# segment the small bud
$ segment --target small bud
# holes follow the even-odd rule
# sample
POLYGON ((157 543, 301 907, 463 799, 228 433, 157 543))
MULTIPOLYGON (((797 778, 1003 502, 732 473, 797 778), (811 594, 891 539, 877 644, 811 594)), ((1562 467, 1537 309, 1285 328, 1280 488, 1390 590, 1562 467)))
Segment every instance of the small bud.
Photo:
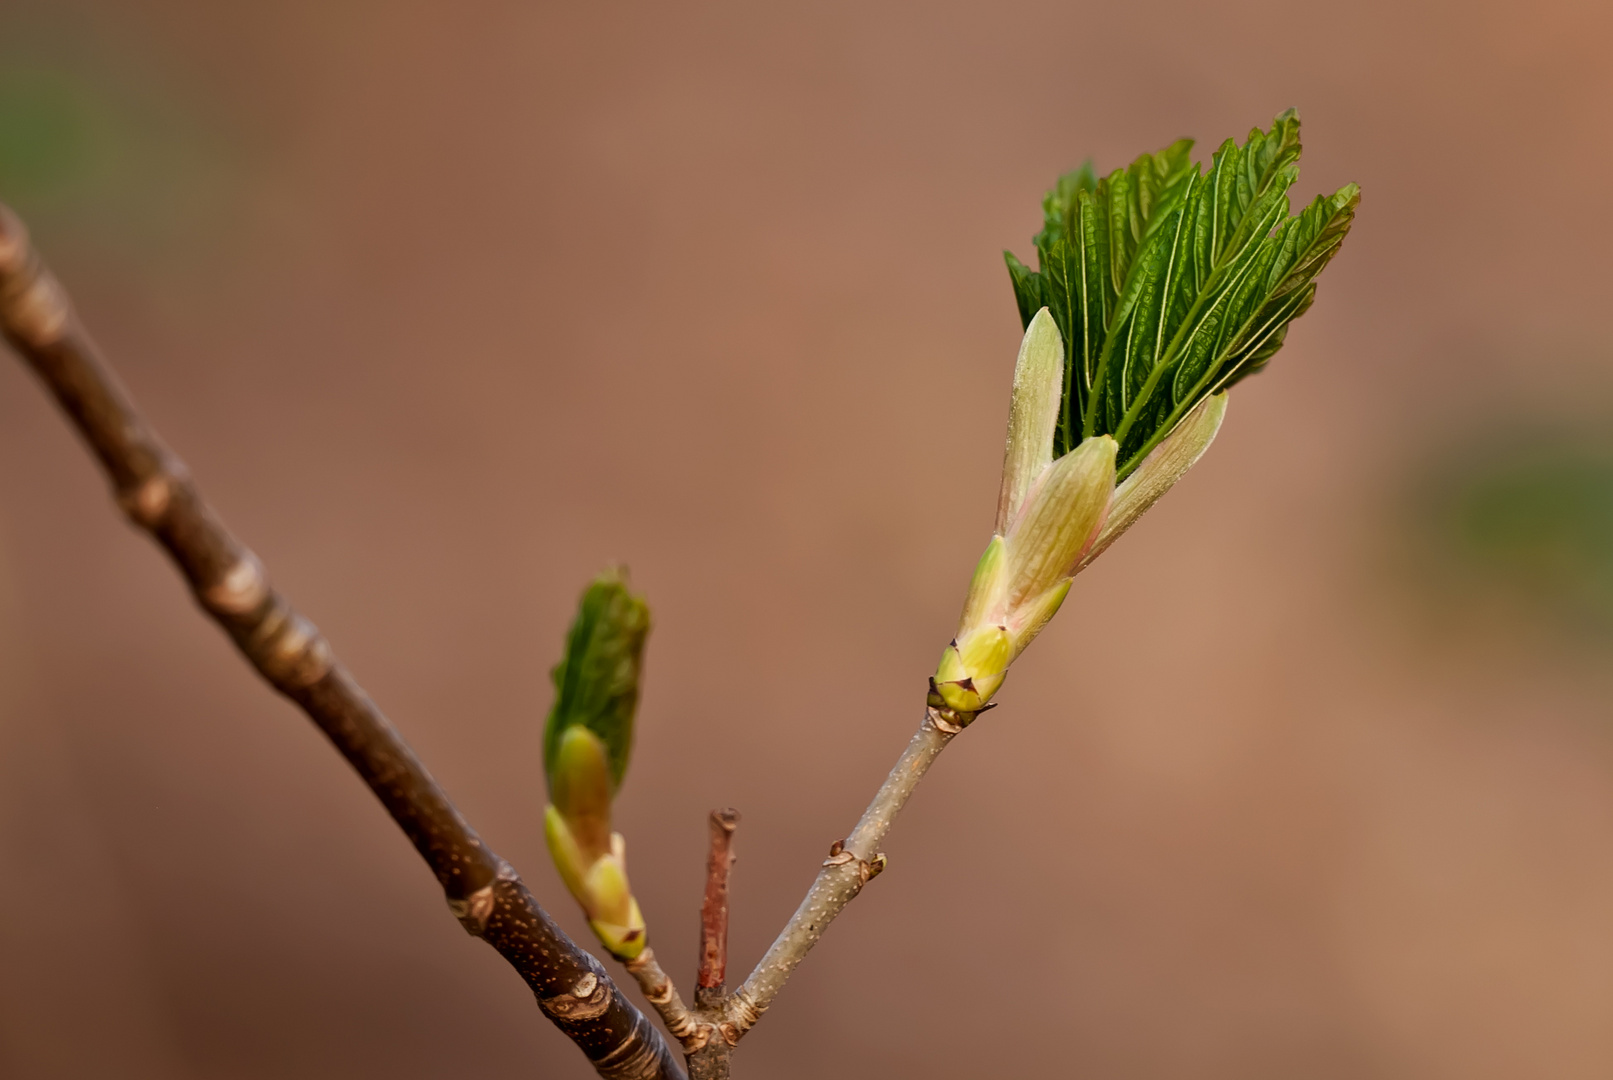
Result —
POLYGON ((557 694, 546 726, 544 756, 550 799, 545 811, 545 836, 556 868, 604 946, 622 961, 636 958, 647 944, 644 920, 627 880, 624 838, 611 830, 611 803, 627 766, 645 637, 649 628, 649 611, 643 600, 629 592, 623 573, 612 570, 598 576, 584 593, 561 661, 552 672, 557 694))
POLYGON ((578 726, 567 729, 554 764, 552 793, 554 800, 545 810, 545 835, 554 863, 564 883, 583 909, 603 945, 622 960, 635 958, 645 945, 645 926, 637 904, 632 895, 625 869, 625 841, 609 828, 610 790, 609 764, 604 744, 588 729, 578 726))

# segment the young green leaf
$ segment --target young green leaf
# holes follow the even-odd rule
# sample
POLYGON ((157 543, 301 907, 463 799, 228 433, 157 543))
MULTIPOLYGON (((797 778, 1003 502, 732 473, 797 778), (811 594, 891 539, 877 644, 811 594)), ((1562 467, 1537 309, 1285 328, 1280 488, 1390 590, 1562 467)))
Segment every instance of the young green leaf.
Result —
POLYGON ((1253 129, 1241 146, 1229 139, 1214 154, 1208 172, 1190 161, 1191 141, 1183 139, 1099 180, 1088 165, 1061 178, 1044 200, 1044 226, 1036 237, 1037 271, 1008 256, 1017 303, 1025 326, 1045 304, 1066 343, 1066 366, 1054 454, 1066 454, 1085 438, 1109 433, 1119 443, 1119 475, 1123 480, 1203 400, 1261 369, 1284 344, 1288 327, 1314 300, 1316 278, 1337 251, 1353 221, 1360 190, 1352 183, 1290 217, 1287 192, 1297 179, 1301 145, 1298 113, 1288 109, 1265 131, 1253 129))
POLYGON ((1041 290, 1041 280, 1038 274, 1027 267, 1011 252, 1004 251, 1005 260, 1012 279, 1016 300, 1024 326, 1028 328, 1030 322, 1038 310, 1044 306, 1041 290))
POLYGON ((569 728, 580 725, 592 732, 604 747, 613 790, 619 786, 627 768, 640 681, 644 643, 650 627, 649 609, 643 598, 629 591, 624 571, 611 568, 594 579, 583 593, 567 639, 564 657, 550 673, 557 693, 544 732, 545 771, 552 797, 563 737, 569 728))

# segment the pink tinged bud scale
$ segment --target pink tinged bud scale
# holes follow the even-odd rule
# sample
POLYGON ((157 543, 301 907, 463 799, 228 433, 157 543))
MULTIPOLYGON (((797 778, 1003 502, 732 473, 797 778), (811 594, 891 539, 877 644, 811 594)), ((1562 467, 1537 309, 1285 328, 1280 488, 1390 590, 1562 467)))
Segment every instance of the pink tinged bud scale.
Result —
POLYGON ((1004 601, 1011 614, 1020 611, 1073 575, 1080 559, 1097 536, 1105 520, 1114 488, 1117 442, 1107 435, 1088 439, 1047 469, 1032 489, 1005 539, 1007 565, 1004 601))
POLYGON ((976 569, 957 635, 945 650, 935 676, 936 693, 950 707, 963 714, 980 711, 1000 687, 1009 666, 1059 608, 1067 594, 1077 562, 1100 531, 1113 493, 1117 444, 1108 435, 1086 440, 1069 454, 1043 469, 1016 509, 1006 536, 994 536, 976 569))
POLYGON ((1048 308, 1043 307, 1032 319, 1023 338, 1015 368, 999 504, 994 533, 1006 534, 1033 484, 1051 462, 1063 387, 1064 343, 1048 308))
POLYGON ((1206 399, 1189 412, 1171 432, 1116 489, 1107 519, 1096 539, 1080 560, 1077 570, 1084 569, 1126 531, 1197 462, 1214 440, 1224 418, 1228 402, 1228 392, 1223 392, 1206 399))

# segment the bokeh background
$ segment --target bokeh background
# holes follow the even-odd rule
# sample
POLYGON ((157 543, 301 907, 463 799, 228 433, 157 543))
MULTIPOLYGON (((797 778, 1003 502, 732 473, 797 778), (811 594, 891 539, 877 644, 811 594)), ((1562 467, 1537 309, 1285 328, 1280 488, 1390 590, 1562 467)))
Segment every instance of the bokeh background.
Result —
MULTIPOLYGON (((1613 8, 1586 0, 1503 2, 676 5, 306 0, 225 5, 189 0, 0 2, 0 196, 20 210, 134 393, 281 586, 315 619, 471 818, 573 932, 585 932, 542 850, 540 726, 570 605, 589 574, 622 559, 656 608, 638 750, 618 812, 657 952, 689 983, 707 809, 740 807, 733 967, 748 970, 906 740, 990 523, 1018 324, 1000 249, 1029 253, 1044 188, 1089 155, 1107 169, 1187 133, 1212 146, 1296 104, 1307 122, 1300 198, 1354 179, 1366 192, 1356 229, 1271 370, 1239 387, 1219 443, 1179 488, 1087 575, 985 718, 943 758, 890 839, 891 866, 811 956, 737 1060, 754 1077, 1603 1078, 1613 1071, 1613 335, 1609 325, 1613 8)), ((8 1078, 589 1077, 498 956, 463 936, 410 847, 308 722, 262 686, 191 604, 157 551, 122 522, 90 460, 20 364, 0 363, 0 1073, 8 1078)))

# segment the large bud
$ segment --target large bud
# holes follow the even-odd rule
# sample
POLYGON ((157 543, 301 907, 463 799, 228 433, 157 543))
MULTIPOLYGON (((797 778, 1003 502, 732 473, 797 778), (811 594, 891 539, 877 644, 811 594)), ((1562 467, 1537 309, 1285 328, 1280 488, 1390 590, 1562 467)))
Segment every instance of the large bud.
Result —
POLYGON ((1116 489, 1117 441, 1106 435, 1089 436, 1058 461, 1051 459, 1067 363, 1063 344, 1050 312, 1044 307, 1030 320, 1016 365, 996 525, 992 539, 977 565, 956 635, 944 651, 933 681, 932 704, 952 710, 965 722, 989 704, 1011 665, 1058 610, 1077 574, 1126 530, 1190 468, 1214 438, 1226 409, 1226 393, 1208 398, 1189 413, 1116 489))

